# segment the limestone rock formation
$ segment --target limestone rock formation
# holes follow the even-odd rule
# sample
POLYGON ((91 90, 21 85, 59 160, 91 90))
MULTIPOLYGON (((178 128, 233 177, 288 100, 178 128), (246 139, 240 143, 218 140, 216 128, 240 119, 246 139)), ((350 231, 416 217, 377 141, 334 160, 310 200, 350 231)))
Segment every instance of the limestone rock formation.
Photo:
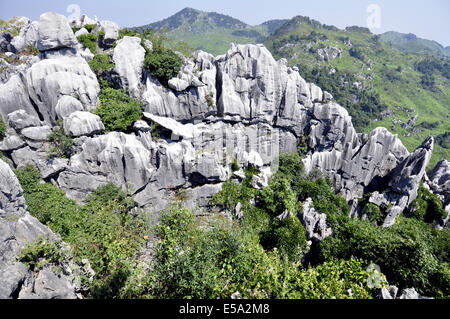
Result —
POLYGON ((321 214, 315 211, 316 210, 312 207, 312 199, 308 198, 303 205, 303 211, 300 215, 300 220, 304 226, 307 239, 316 242, 321 241, 333 234, 332 228, 328 226, 326 220, 326 214, 321 214))
POLYGON ((65 133, 69 136, 73 137, 88 136, 101 133, 105 130, 105 128, 99 116, 89 112, 76 111, 64 119, 64 127, 65 133))
POLYGON ((65 265, 55 265, 62 271, 58 273, 50 265, 45 267, 41 270, 31 271, 17 259, 26 244, 31 244, 40 237, 55 241, 60 240, 50 230, 27 212, 25 201, 21 187, 16 177, 8 165, 0 159, 0 270, 0 299, 19 298, 37 298, 44 299, 62 298, 66 299, 76 298, 81 286, 80 274, 72 261, 65 265))
POLYGON ((126 89, 133 97, 138 98, 140 92, 139 88, 142 80, 143 67, 145 54, 145 50, 141 45, 141 39, 137 37, 131 37, 125 36, 124 38, 118 41, 114 51, 113 60, 115 64, 115 71, 119 74, 122 87, 126 89))
POLYGON ((38 35, 37 48, 41 51, 53 50, 57 49, 66 48, 72 48, 78 43, 70 26, 66 18, 62 15, 53 12, 49 12, 41 15, 38 27, 38 35))

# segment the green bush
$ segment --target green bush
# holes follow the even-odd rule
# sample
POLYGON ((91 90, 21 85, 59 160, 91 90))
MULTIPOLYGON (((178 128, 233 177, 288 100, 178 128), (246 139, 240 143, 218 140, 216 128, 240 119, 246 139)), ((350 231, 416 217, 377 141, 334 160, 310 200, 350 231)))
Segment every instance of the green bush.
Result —
POLYGON ((97 27, 96 24, 87 24, 83 26, 86 30, 90 33, 97 27))
POLYGON ((147 51, 144 62, 144 68, 148 71, 160 81, 163 85, 167 86, 168 81, 172 78, 178 74, 183 63, 181 59, 175 52, 170 49, 166 48, 155 48, 154 46, 153 51, 147 51))
POLYGON ((269 213, 273 218, 285 212, 290 212, 296 214, 299 209, 296 193, 292 190, 288 178, 276 178, 272 180, 269 186, 263 189, 260 195, 259 199, 262 205, 269 213))
POLYGON ((304 254, 307 250, 307 242, 304 228, 297 216, 292 216, 281 221, 277 218, 272 219, 270 230, 262 234, 261 243, 264 248, 269 250, 276 248, 280 251, 281 255, 286 255, 290 261, 300 262, 304 254))
POLYGON ((15 171, 23 189, 29 212, 61 236, 63 240, 70 244, 76 261, 87 258, 96 274, 90 290, 90 296, 97 298, 115 298, 120 296, 120 292, 136 265, 135 256, 144 244, 145 224, 142 218, 138 217, 134 218, 129 212, 134 205, 132 200, 118 188, 111 184, 103 186, 87 198, 87 204, 79 205, 74 201, 67 198, 62 190, 49 183, 40 184, 41 175, 32 165, 15 171))
POLYGON ((376 294, 378 289, 388 285, 384 275, 381 273, 376 274, 373 270, 368 270, 368 263, 356 258, 352 257, 347 261, 333 259, 325 263, 314 268, 310 268, 304 271, 300 271, 294 278, 292 285, 292 289, 289 294, 289 298, 302 299, 372 299, 376 294), (370 287, 367 280, 373 276, 377 276, 378 282, 374 281, 375 287, 370 287))
POLYGON ((79 41, 94 54, 96 54, 97 50, 97 46, 98 36, 94 34, 84 34, 77 37, 78 41, 79 41))
POLYGON ((347 259, 353 256, 378 264, 390 283, 396 285, 401 289, 415 287, 422 295, 433 296, 450 295, 450 286, 441 284, 449 281, 448 277, 442 278, 446 273, 441 270, 449 265, 442 262, 437 258, 435 250, 428 240, 424 238, 424 234, 430 233, 429 226, 412 219, 399 218, 399 222, 390 228, 383 228, 375 226, 368 222, 341 216, 339 222, 333 225, 334 236, 326 239, 320 243, 320 251, 322 260, 329 260, 333 258, 347 259))
POLYGON ((72 151, 73 143, 74 145, 73 139, 66 135, 62 126, 62 123, 60 123, 60 126, 53 131, 48 137, 50 143, 50 147, 47 151, 48 157, 49 159, 54 158, 70 158, 72 151))
POLYGON ((108 87, 102 87, 100 98, 101 105, 97 108, 95 112, 102 120, 107 132, 116 131, 126 131, 131 129, 132 124, 142 118, 142 110, 139 102, 132 98, 122 90, 119 90, 108 87))
POLYGON ((40 235, 33 243, 28 243, 22 250, 18 257, 18 261, 26 265, 28 269, 35 272, 40 270, 47 264, 58 264, 62 262, 65 257, 65 250, 62 246, 62 243, 59 241, 50 241, 47 236, 44 240, 40 235))
POLYGON ((2 118, 0 116, 0 141, 2 141, 6 136, 6 126, 2 118))
POLYGON ((439 222, 447 217, 447 213, 443 205, 438 196, 432 193, 423 186, 423 183, 421 183, 418 191, 418 195, 416 199, 412 204, 409 210, 409 214, 410 216, 419 220, 422 220, 428 223, 439 222))
POLYGON ((96 54, 93 59, 88 63, 90 67, 93 71, 98 76, 104 72, 109 71, 113 68, 114 68, 114 63, 112 63, 110 58, 108 55, 104 54, 96 54))
MULTIPOLYGON (((231 222, 217 217, 206 224, 197 220, 194 213, 180 206, 173 206, 161 216, 161 222, 154 228, 157 239, 154 259, 148 272, 144 275, 141 269, 137 269, 131 281, 134 285, 129 285, 123 296, 127 298, 205 298, 209 299, 228 298, 237 290, 243 298, 259 299, 270 298, 372 298, 376 290, 367 286, 367 281, 372 272, 366 270, 368 263, 353 258, 348 261, 331 261, 321 266, 305 270, 297 263, 289 261, 275 250, 266 252, 259 243, 259 238, 235 222, 231 222), (352 295, 347 291, 352 288, 352 295)), ((380 285, 386 285, 385 281, 381 280, 380 285)))

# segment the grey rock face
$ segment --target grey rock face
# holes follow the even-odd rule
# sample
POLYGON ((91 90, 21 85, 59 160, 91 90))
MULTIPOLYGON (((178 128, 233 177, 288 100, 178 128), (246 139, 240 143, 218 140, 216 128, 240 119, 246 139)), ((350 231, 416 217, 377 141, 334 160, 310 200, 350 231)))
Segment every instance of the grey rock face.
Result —
POLYGON ((436 166, 430 173, 428 176, 431 183, 431 189, 437 194, 441 195, 445 205, 450 204, 450 162, 446 160, 441 160, 436 166))
POLYGON ((395 223, 395 218, 416 199, 419 186, 425 174, 425 170, 430 161, 434 145, 434 141, 433 137, 429 137, 422 144, 399 165, 393 171, 388 184, 390 186, 391 190, 388 196, 392 206, 389 210, 383 225, 385 227, 389 227, 395 223))
POLYGON ((25 146, 25 143, 19 136, 15 135, 9 135, 0 142, 0 151, 13 151, 25 146))
POLYGON ((40 126, 38 127, 30 127, 26 128, 21 131, 21 134, 28 139, 35 141, 44 141, 48 140, 48 136, 52 131, 50 127, 48 126, 40 126))
POLYGON ((112 46, 113 42, 118 39, 119 35, 119 27, 115 22, 109 21, 102 21, 97 23, 96 33, 103 31, 105 34, 102 41, 103 45, 107 46, 108 47, 112 46))
POLYGON ((68 95, 65 95, 60 98, 59 99, 55 107, 55 112, 58 119, 63 119, 69 116, 73 113, 77 111, 83 111, 84 109, 83 104, 78 100, 73 97, 68 95))
POLYGON ((56 107, 60 99, 64 96, 70 96, 79 100, 83 106, 83 110, 90 110, 96 107, 98 103, 99 85, 96 77, 84 59, 77 57, 70 58, 66 57, 62 58, 43 60, 35 64, 27 71, 26 80, 29 95, 36 105, 41 115, 48 124, 54 124, 56 117, 56 107))
POLYGON ((66 18, 62 15, 51 12, 47 12, 49 13, 42 14, 40 18, 38 30, 38 37, 37 46, 40 51, 44 51, 63 48, 72 48, 77 44, 77 40, 66 18))
POLYGON ((87 193, 95 190, 100 186, 105 184, 109 181, 114 182, 117 186, 122 186, 125 191, 128 187, 132 190, 137 191, 148 183, 154 170, 150 162, 151 154, 134 135, 128 135, 121 133, 115 132, 92 138, 86 138, 81 148, 81 152, 73 156, 70 161, 70 165, 67 170, 61 173, 58 179, 58 183, 71 199, 81 200, 87 193))
POLYGON ((77 287, 75 283, 80 276, 71 271, 71 267, 64 268, 59 275, 49 268, 36 272, 29 271, 24 264, 17 262, 17 257, 21 252, 22 248, 28 243, 33 243, 39 236, 48 238, 50 240, 58 240, 50 230, 27 212, 22 190, 16 177, 7 164, 0 160, 0 299, 19 298, 76 298, 77 287))
POLYGON ((98 134, 104 131, 105 128, 99 116, 89 112, 76 111, 69 116, 64 119, 64 130, 66 134, 72 137, 87 136, 98 134))
POLYGON ((74 19, 69 22, 70 26, 73 27, 81 28, 85 26, 86 25, 90 25, 95 24, 98 22, 94 20, 89 18, 87 15, 83 14, 78 17, 74 19))
POLYGON ((13 38, 11 42, 11 47, 14 52, 21 52, 27 50, 31 46, 36 47, 39 36, 38 32, 39 26, 39 22, 35 21, 29 21, 20 31, 19 35, 13 38))
POLYGON ((9 114, 8 115, 8 120, 9 126, 13 128, 17 131, 19 131, 22 129, 34 126, 38 126, 40 125, 40 121, 39 120, 36 116, 28 114, 25 110, 21 109, 16 111, 9 114))
POLYGON ((131 37, 125 36, 124 38, 118 41, 114 50, 113 59, 115 66, 115 70, 119 75, 122 86, 135 98, 139 97, 140 93, 140 85, 142 78, 142 73, 144 62, 145 50, 141 45, 141 39, 137 37, 131 37))
POLYGON ((321 241, 333 234, 332 229, 327 225, 326 218, 326 214, 320 214, 311 206, 312 202, 312 198, 308 198, 303 205, 303 212, 299 215, 300 219, 305 228, 305 232, 308 240, 316 241, 321 241))

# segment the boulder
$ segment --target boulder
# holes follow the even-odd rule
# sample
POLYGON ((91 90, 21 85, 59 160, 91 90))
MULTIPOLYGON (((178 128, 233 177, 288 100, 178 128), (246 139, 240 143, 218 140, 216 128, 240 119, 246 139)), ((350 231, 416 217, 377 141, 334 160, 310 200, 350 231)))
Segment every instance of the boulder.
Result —
POLYGON ((133 193, 139 190, 147 184, 152 176, 154 169, 150 161, 151 157, 150 151, 145 148, 135 135, 128 135, 123 133, 113 132, 108 134, 90 138, 85 138, 80 152, 71 157, 70 164, 65 171, 60 174, 57 181, 60 187, 67 193, 68 197, 80 201, 88 194, 108 182, 112 182, 126 190, 127 189, 133 193))
POLYGON ((33 65, 26 73, 26 81, 29 97, 34 103, 41 117, 49 124, 55 124, 57 116, 56 111, 56 107, 61 98, 65 96, 70 96, 80 101, 85 111, 93 110, 97 105, 100 88, 96 77, 85 60, 79 57, 62 57, 58 58, 43 60, 33 65))
POLYGON ((102 38, 102 44, 107 47, 111 47, 114 42, 118 39, 119 35, 119 27, 115 22, 109 21, 102 21, 98 23, 97 24, 97 28, 95 29, 95 33, 104 32, 104 36, 100 38, 102 38))
POLYGON ((38 118, 34 115, 32 115, 28 114, 25 110, 21 109, 19 110, 18 110, 8 114, 8 122, 10 127, 16 129, 14 130, 19 131, 25 128, 31 127, 34 126, 39 126, 40 122, 38 118))
POLYGON ((40 126, 38 127, 30 127, 26 128, 21 131, 21 134, 28 139, 35 141, 44 141, 48 140, 48 136, 52 131, 50 127, 48 126, 40 126))
POLYGON ((105 130, 105 128, 99 116, 89 112, 77 111, 64 118, 64 130, 66 134, 72 137, 89 136, 99 134, 105 130))
POLYGON ((70 26, 65 16, 53 12, 49 12, 41 15, 38 27, 38 36, 37 47, 40 51, 44 51, 65 48, 73 48, 78 43, 70 26))
POLYGON ((435 167, 428 175, 431 184, 431 188, 433 192, 440 195, 443 200, 445 205, 450 204, 450 162, 446 160, 441 160, 435 167))
POLYGON ((58 119, 63 119, 69 116, 73 113, 77 111, 83 111, 84 109, 83 104, 77 99, 73 97, 68 95, 65 95, 60 98, 59 99, 55 107, 55 112, 58 119))
POLYGON ((138 98, 140 97, 140 85, 142 80, 142 76, 145 54, 145 50, 141 45, 141 39, 137 37, 131 37, 125 36, 124 38, 118 41, 114 50, 113 59, 115 66, 115 70, 119 75, 121 84, 133 97, 138 98))
POLYGON ((11 44, 12 50, 15 52, 20 52, 28 50, 31 47, 37 47, 37 43, 39 38, 39 32, 38 34, 39 26, 39 22, 35 21, 30 21, 24 26, 26 27, 21 28, 20 33, 12 39, 11 44))

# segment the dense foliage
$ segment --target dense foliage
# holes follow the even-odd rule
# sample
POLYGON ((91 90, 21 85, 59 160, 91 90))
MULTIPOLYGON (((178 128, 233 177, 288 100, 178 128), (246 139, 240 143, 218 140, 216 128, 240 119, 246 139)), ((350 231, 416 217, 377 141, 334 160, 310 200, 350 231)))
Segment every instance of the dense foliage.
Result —
POLYGON ((144 63, 144 67, 153 75, 163 84, 166 85, 169 80, 178 74, 183 63, 180 57, 172 50, 168 48, 162 47, 154 46, 152 51, 148 51, 145 57, 144 63))
POLYGON ((56 158, 69 158, 72 153, 72 148, 74 143, 72 139, 65 134, 62 123, 59 123, 59 127, 58 127, 48 136, 48 140, 50 144, 50 146, 47 152, 49 159, 56 158))
POLYGON ((128 95, 125 91, 116 89, 109 87, 106 81, 101 80, 101 88, 100 99, 101 105, 97 108, 95 112, 102 120, 107 132, 114 131, 126 131, 130 129, 133 123, 142 118, 142 110, 139 102, 128 95))
MULTIPOLYGON (((49 183, 40 183, 41 175, 35 167, 29 165, 16 171, 16 173, 23 189, 29 212, 61 236, 63 240, 70 244, 76 261, 87 258, 96 274, 90 290, 90 296, 97 298, 113 298, 118 296, 128 277, 135 267, 135 256, 144 244, 145 224, 141 218, 135 218, 129 213, 134 203, 120 189, 110 184, 101 187, 88 198, 86 205, 79 205, 74 201, 67 198, 62 190, 49 183)), ((32 267, 41 266, 41 257, 46 256, 45 260, 58 258, 58 253, 53 249, 55 245, 44 241, 26 248, 21 255, 22 260, 32 267)))
POLYGON ((2 141, 5 136, 6 138, 6 126, 1 116, 0 118, 0 141, 2 141))
POLYGON ((96 54, 92 60, 88 63, 90 67, 94 72, 98 76, 102 74, 103 72, 110 71, 113 67, 114 69, 114 65, 111 61, 111 57, 105 54, 96 54))
POLYGON ((97 46, 98 36, 95 34, 84 34, 77 37, 78 41, 79 41, 94 54, 98 53, 97 52, 97 46))

